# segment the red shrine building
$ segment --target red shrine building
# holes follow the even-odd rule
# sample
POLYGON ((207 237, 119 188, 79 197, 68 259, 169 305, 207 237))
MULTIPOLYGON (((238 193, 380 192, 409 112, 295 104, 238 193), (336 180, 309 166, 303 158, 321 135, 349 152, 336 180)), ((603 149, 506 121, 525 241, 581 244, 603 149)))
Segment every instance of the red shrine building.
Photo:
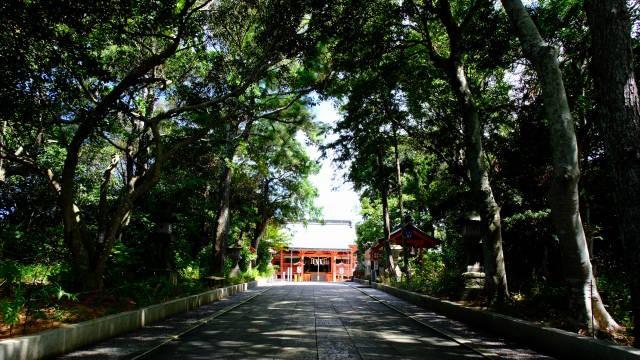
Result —
MULTIPOLYGON (((390 247, 394 261, 398 261, 402 252, 403 246, 407 246, 411 257, 416 256, 421 260, 422 254, 425 250, 437 247, 440 242, 436 239, 415 226, 411 222, 404 226, 394 229, 390 234, 390 247)), ((365 277, 370 277, 372 270, 377 273, 379 260, 384 254, 384 239, 382 238, 372 245, 366 250, 364 255, 365 261, 365 277)))
POLYGON ((357 250, 355 225, 351 221, 339 220, 326 220, 322 222, 295 223, 287 225, 287 229, 291 235, 291 240, 288 246, 275 255, 272 262, 274 266, 279 266, 278 278, 293 281, 311 281, 334 282, 350 279, 356 267, 356 254, 357 250))

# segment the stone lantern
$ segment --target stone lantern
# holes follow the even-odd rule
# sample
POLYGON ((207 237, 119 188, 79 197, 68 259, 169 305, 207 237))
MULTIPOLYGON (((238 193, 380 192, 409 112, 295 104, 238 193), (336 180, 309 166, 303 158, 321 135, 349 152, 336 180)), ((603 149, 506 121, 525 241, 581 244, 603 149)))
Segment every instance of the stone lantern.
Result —
POLYGON ((462 275, 463 276, 465 289, 463 295, 463 299, 473 298, 481 294, 484 288, 485 280, 485 275, 483 267, 481 266, 482 256, 482 230, 480 216, 474 213, 470 213, 465 216, 462 222, 462 230, 464 251, 467 265, 466 270, 462 275))
POLYGON ((241 244, 237 243, 228 247, 227 246, 226 252, 231 259, 233 260, 234 266, 229 275, 231 277, 233 277, 239 275, 240 271, 239 263, 241 259, 241 252, 243 248, 241 244))

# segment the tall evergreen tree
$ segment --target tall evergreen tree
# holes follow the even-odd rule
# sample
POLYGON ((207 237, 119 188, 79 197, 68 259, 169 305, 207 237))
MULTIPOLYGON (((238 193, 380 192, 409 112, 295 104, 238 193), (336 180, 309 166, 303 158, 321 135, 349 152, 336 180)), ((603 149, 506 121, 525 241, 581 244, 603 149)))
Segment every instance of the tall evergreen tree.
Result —
POLYGON ((640 348, 640 276, 636 268, 640 261, 640 176, 640 103, 634 69, 634 60, 631 39, 631 23, 627 0, 584 0, 585 7, 591 35, 591 72, 593 77, 599 129, 604 135, 607 152, 610 159, 614 182, 613 191, 615 195, 616 211, 619 217, 620 232, 626 257, 627 271, 630 281, 634 327, 635 345, 640 348))

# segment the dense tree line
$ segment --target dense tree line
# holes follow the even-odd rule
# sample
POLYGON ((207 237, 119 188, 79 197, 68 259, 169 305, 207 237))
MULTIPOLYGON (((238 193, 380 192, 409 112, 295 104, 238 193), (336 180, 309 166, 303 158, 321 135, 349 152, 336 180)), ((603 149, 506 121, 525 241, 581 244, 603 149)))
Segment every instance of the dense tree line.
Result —
POLYGON ((83 2, 58 6, 48 1, 7 3, 3 5, 3 60, 2 113, 2 184, 3 256, 28 261, 29 256, 43 256, 38 240, 51 245, 51 256, 71 262, 74 281, 84 289, 101 289, 116 247, 130 240, 134 243, 144 242, 145 232, 176 223, 192 259, 208 245, 214 261, 205 267, 207 272, 224 273, 226 248, 246 238, 255 249, 267 226, 301 218, 311 209, 314 192, 306 178, 316 170, 296 136, 301 131, 313 139, 318 129, 308 114, 309 92, 323 82, 322 75, 300 57, 305 41, 299 30, 304 21, 303 3, 266 2, 247 3, 186 1, 170 2, 83 2), (33 251, 23 252, 24 246, 34 246, 33 251))
MULTIPOLYGON (((616 303, 616 313, 626 324, 639 319, 635 279, 637 232, 630 222, 638 205, 636 180, 638 119, 633 53, 638 41, 633 35, 634 8, 624 1, 540 1, 526 7, 519 1, 422 1, 333 2, 334 12, 321 11, 314 19, 339 77, 325 93, 339 98, 344 116, 336 128, 340 138, 330 146, 338 152, 340 161, 348 161, 349 177, 362 192, 365 221, 358 230, 362 251, 380 238, 386 239, 384 262, 387 276, 393 281, 399 273, 390 257, 388 229, 403 224, 403 211, 415 215, 417 223, 444 239, 440 257, 449 269, 442 269, 438 280, 460 289, 459 275, 463 270, 467 250, 461 238, 462 223, 469 213, 479 215, 482 237, 486 292, 489 302, 508 302, 514 292, 532 295, 561 282, 567 284, 568 311, 575 327, 613 333, 621 328, 605 306, 591 261, 597 262, 599 279, 607 288, 607 298, 616 303), (612 284, 622 270, 631 281, 618 283, 625 291, 612 284), (394 206, 388 206, 390 196, 395 196, 394 206)), ((409 261, 405 258, 400 270, 407 275, 409 265, 416 274, 430 267, 421 256, 409 261)), ((406 278, 406 287, 424 285, 424 279, 406 278)))
POLYGON ((269 262, 268 248, 284 241, 278 229, 286 222, 318 216, 312 202, 316 192, 307 178, 317 170, 300 139, 320 142, 322 130, 308 111, 317 99, 334 99, 343 115, 334 130, 338 139, 326 146, 348 170, 348 179, 360 190, 364 220, 357 230, 361 249, 384 238, 386 278, 433 292, 456 292, 470 252, 462 239, 461 222, 476 214, 480 221, 487 302, 498 307, 512 302, 514 293, 541 297, 565 284, 565 305, 575 328, 610 333, 632 323, 636 342, 640 339, 640 283, 634 267, 640 259, 638 225, 640 161, 640 115, 634 58, 638 50, 637 9, 624 0, 540 1, 523 4, 520 0, 218 1, 199 0, 65 3, 19 0, 2 3, 0 114, 0 254, 3 264, 66 263, 68 285, 75 289, 97 290, 162 271, 173 274, 193 266, 208 274, 237 274, 253 264, 264 270, 269 262), (443 241, 438 253, 404 254, 395 265, 389 235, 407 216, 443 241))

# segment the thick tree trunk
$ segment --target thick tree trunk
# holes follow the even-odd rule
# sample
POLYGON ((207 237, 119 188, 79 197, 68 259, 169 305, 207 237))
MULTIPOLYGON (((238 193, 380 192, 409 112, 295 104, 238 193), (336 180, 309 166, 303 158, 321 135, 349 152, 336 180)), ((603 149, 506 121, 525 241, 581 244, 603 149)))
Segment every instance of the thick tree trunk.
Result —
POLYGON ((109 216, 105 216, 100 225, 100 230, 94 233, 86 231, 81 231, 82 227, 79 209, 74 205, 75 216, 74 220, 76 224, 73 230, 65 233, 65 241, 71 246, 74 268, 85 290, 102 290, 104 285, 104 276, 107 268, 108 260, 114 245, 119 238, 123 228, 127 225, 131 211, 136 200, 151 189, 159 180, 162 160, 153 164, 149 171, 136 182, 137 186, 132 185, 129 193, 123 195, 115 208, 111 210, 109 216), (83 246, 87 243, 91 246, 83 246))
POLYGON ((212 272, 215 274, 224 274, 225 253, 230 222, 230 199, 231 191, 232 169, 226 164, 223 170, 220 197, 220 204, 218 208, 215 225, 214 251, 214 255, 212 272))
MULTIPOLYGON (((104 245, 107 241, 103 231, 97 231, 101 235, 92 236, 86 228, 80 210, 74 201, 76 189, 76 170, 78 165, 80 152, 83 142, 92 132, 91 123, 96 122, 99 115, 95 114, 86 118, 80 125, 67 149, 67 155, 64 162, 60 184, 59 201, 63 218, 64 240, 71 253, 74 270, 82 284, 84 290, 101 290, 103 286, 103 277, 107 254, 105 255, 103 250, 108 246, 104 245)), ((122 210, 121 205, 115 212, 122 210)))
POLYGON ((61 207, 63 215, 63 238, 65 243, 71 254, 71 258, 74 272, 76 274, 75 281, 79 283, 83 290, 91 290, 100 288, 98 282, 94 280, 94 270, 91 264, 91 254, 95 253, 93 248, 86 246, 88 242, 88 236, 80 230, 80 213, 77 205, 71 204, 71 207, 65 206, 61 203, 61 207))
POLYGON ((256 229, 255 229, 251 243, 251 246, 257 251, 267 226, 268 222, 269 219, 267 217, 263 217, 256 225, 256 229))
POLYGON ((619 326, 608 313, 603 304, 594 278, 579 210, 579 202, 578 183, 580 175, 578 163, 578 152, 573 120, 569 107, 557 56, 558 52, 556 48, 544 42, 530 16, 520 0, 502 0, 503 5, 518 35, 525 55, 534 66, 542 85, 542 95, 546 114, 550 122, 553 174, 553 180, 550 197, 553 224, 560 241, 563 258, 563 265, 567 282, 571 290, 571 306, 580 327, 609 331, 618 330, 619 326))
MULTIPOLYGON (((256 254, 258 254, 258 250, 260 245, 261 240, 266 230, 269 221, 269 217, 263 215, 257 224, 254 230, 253 236, 251 240, 251 245, 254 249, 256 254)), ((257 265, 257 259, 251 261, 251 265, 252 267, 257 265)))
MULTIPOLYGON (((213 243, 214 254, 212 272, 216 274, 223 274, 225 263, 225 252, 228 245, 228 238, 230 227, 230 202, 232 187, 233 170, 229 164, 225 163, 221 176, 221 185, 219 195, 219 206, 216 216, 214 245, 213 243)), ((241 141, 246 141, 250 135, 250 130, 253 124, 253 120, 248 120, 242 133, 240 139, 234 139, 237 133, 237 128, 232 128, 232 124, 227 124, 226 133, 226 161, 232 162, 238 147, 241 141)), ((234 126, 239 126, 239 123, 234 126)))
POLYGON ((255 230, 252 238, 251 245, 255 250, 257 252, 261 239, 265 231, 270 218, 269 213, 268 205, 269 199, 269 187, 270 183, 268 179, 263 179, 262 184, 262 195, 260 205, 259 204, 260 220, 256 224, 255 230))
MULTIPOLYGON (((431 2, 425 3, 425 11, 435 12, 446 30, 449 42, 449 55, 445 57, 439 54, 433 46, 427 20, 423 20, 429 53, 433 63, 446 73, 449 82, 456 97, 463 119, 463 128, 465 144, 465 157, 470 179, 471 190, 475 207, 479 209, 482 224, 485 274, 486 274, 485 289, 491 302, 495 300, 500 303, 509 297, 508 286, 502 246, 502 240, 500 208, 495 200, 490 183, 488 173, 488 167, 483 150, 483 134, 478 109, 474 101, 470 87, 468 83, 463 64, 464 50, 461 40, 468 27, 468 23, 464 20, 461 25, 455 21, 449 0, 440 0, 434 9, 431 2)), ((473 13, 471 9, 464 19, 470 19, 473 13)))
POLYGON ((640 263, 640 188, 640 104, 634 71, 634 62, 631 41, 631 25, 629 11, 626 0, 585 0, 585 8, 591 33, 591 49, 592 57, 591 70, 595 85, 595 96, 599 118, 600 129, 604 135, 607 154, 611 162, 613 172, 615 197, 623 247, 626 257, 627 275, 630 281, 632 304, 632 314, 634 325, 635 346, 640 348, 640 276, 636 266, 640 263))
POLYGON ((392 280, 397 280, 396 268, 394 262, 393 255, 390 244, 390 221, 388 201, 389 190, 388 187, 388 179, 384 170, 383 157, 383 150, 380 148, 377 158, 378 172, 382 205, 382 212, 383 222, 384 244, 387 269, 389 275, 392 280))
MULTIPOLYGON (((104 285, 104 278, 106 267, 106 263, 111 250, 99 249, 95 246, 90 250, 84 247, 76 248, 72 248, 72 264, 80 286, 86 291, 99 291, 103 289, 104 285)), ((79 238, 65 239, 67 243, 77 244, 86 243, 90 241, 97 245, 97 237, 92 239, 88 237, 92 235, 82 232, 70 232, 64 235, 71 236, 83 236, 86 238, 79 238)), ((105 233, 101 232, 99 236, 104 237, 105 233)))
MULTIPOLYGON (((79 208, 73 203, 73 188, 75 184, 75 180, 64 181, 60 193, 60 199, 64 222, 64 239, 71 251, 74 268, 85 290, 102 290, 104 283, 104 276, 111 251, 115 243, 119 239, 122 230, 128 223, 130 214, 136 200, 146 193, 159 182, 162 165, 167 159, 164 154, 157 125, 152 127, 155 152, 155 162, 147 169, 141 169, 142 173, 132 177, 127 186, 127 191, 122 193, 114 207, 107 212, 106 194, 112 173, 118 161, 115 156, 103 174, 103 182, 100 191, 98 230, 93 233, 87 230, 79 208)), ((78 161, 77 156, 69 155, 67 159, 72 164, 78 161)))
POLYGON ((479 210, 482 225, 483 237, 484 266, 486 275, 485 288, 490 300, 495 300, 500 303, 509 298, 508 285, 503 253, 501 225, 500 208, 495 200, 489 180, 487 160, 483 151, 483 134, 477 107, 473 100, 470 88, 468 84, 463 64, 453 63, 449 75, 453 90, 456 95, 463 116, 465 144, 465 155, 471 182, 471 189, 474 199, 474 204, 479 210))

